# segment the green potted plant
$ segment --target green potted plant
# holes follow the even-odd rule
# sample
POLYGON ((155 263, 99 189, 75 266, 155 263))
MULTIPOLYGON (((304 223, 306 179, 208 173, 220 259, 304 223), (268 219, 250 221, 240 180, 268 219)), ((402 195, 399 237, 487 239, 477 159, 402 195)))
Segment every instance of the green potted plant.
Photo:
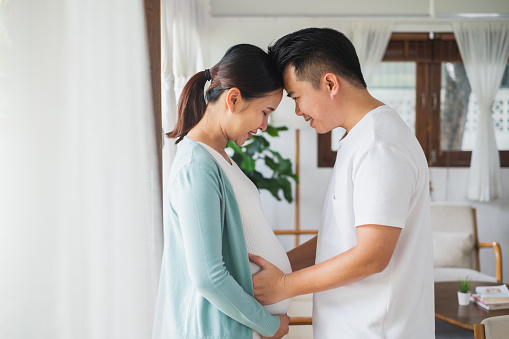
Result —
POLYGON ((298 178, 292 169, 292 164, 290 160, 282 157, 278 152, 270 149, 270 144, 265 135, 269 135, 272 137, 279 137, 279 132, 287 130, 287 127, 276 127, 268 125, 267 129, 261 133, 254 135, 242 146, 238 146, 234 143, 230 141, 226 147, 233 149, 233 154, 232 158, 259 190, 264 189, 269 191, 277 200, 281 200, 280 192, 282 192, 284 199, 289 202, 293 202, 292 193, 292 189, 290 179, 298 184, 298 178), (257 170, 257 163, 263 162, 272 173, 268 176, 264 176, 261 172, 257 170))
POLYGON ((459 282, 458 299, 458 301, 459 305, 464 306, 469 304, 471 295, 470 288, 471 288, 470 284, 470 280, 468 276, 467 277, 459 282))

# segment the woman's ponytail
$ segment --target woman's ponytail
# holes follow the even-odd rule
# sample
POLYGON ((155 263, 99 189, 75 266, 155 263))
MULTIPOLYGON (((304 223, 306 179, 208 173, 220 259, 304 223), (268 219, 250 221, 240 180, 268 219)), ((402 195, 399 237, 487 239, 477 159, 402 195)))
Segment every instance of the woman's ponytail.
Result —
POLYGON ((178 112, 177 122, 173 130, 165 135, 170 138, 177 138, 175 143, 178 144, 183 138, 202 118, 206 109, 206 103, 204 97, 204 88, 207 81, 210 77, 210 72, 207 76, 206 71, 201 71, 191 77, 184 87, 180 96, 178 104, 178 112))

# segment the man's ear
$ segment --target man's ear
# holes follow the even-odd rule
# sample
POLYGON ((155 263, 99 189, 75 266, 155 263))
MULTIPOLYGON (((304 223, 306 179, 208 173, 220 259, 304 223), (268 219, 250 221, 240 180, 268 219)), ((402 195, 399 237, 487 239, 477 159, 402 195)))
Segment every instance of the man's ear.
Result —
POLYGON ((336 74, 332 73, 326 73, 322 78, 322 80, 324 84, 329 92, 331 96, 336 96, 339 91, 340 83, 340 79, 336 74))
POLYGON ((241 95, 241 93, 239 89, 235 87, 228 89, 228 91, 225 100, 226 100, 226 104, 230 112, 234 113, 240 106, 242 100, 241 95))

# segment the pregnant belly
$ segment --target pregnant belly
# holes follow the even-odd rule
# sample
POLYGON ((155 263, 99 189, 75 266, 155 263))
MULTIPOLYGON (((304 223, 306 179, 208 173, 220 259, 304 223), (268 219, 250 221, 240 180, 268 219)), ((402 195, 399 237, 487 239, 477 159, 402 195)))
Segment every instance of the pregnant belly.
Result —
MULTIPOLYGON (((273 314, 286 314, 289 308, 291 303, 291 299, 287 299, 277 303, 263 306, 263 307, 268 313, 273 314)), ((250 271, 252 275, 257 273, 258 271, 259 273, 260 268, 259 266, 255 264, 250 262, 250 271)), ((288 261, 288 267, 279 267, 281 266, 274 263, 274 265, 275 265, 279 268, 285 273, 291 273, 291 267, 288 261)), ((266 259, 269 261, 271 260, 266 259)), ((282 265, 285 266, 287 265, 282 265)))

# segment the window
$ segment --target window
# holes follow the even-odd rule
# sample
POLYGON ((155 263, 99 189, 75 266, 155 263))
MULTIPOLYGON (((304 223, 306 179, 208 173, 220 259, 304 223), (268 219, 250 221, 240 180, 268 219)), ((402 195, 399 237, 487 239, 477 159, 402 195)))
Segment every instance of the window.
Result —
MULTIPOLYGON (((475 141, 478 114, 479 110, 476 99, 471 90, 456 42, 452 33, 435 33, 431 39, 429 34, 393 33, 383 60, 368 87, 372 95, 395 108, 414 132, 424 151, 430 166, 453 167, 470 166, 471 151, 475 141)), ((502 166, 509 167, 509 64, 505 72, 493 106, 493 123, 502 166)), ((333 167, 336 155, 337 143, 344 130, 340 129, 319 136, 318 149, 319 167, 333 167)))

